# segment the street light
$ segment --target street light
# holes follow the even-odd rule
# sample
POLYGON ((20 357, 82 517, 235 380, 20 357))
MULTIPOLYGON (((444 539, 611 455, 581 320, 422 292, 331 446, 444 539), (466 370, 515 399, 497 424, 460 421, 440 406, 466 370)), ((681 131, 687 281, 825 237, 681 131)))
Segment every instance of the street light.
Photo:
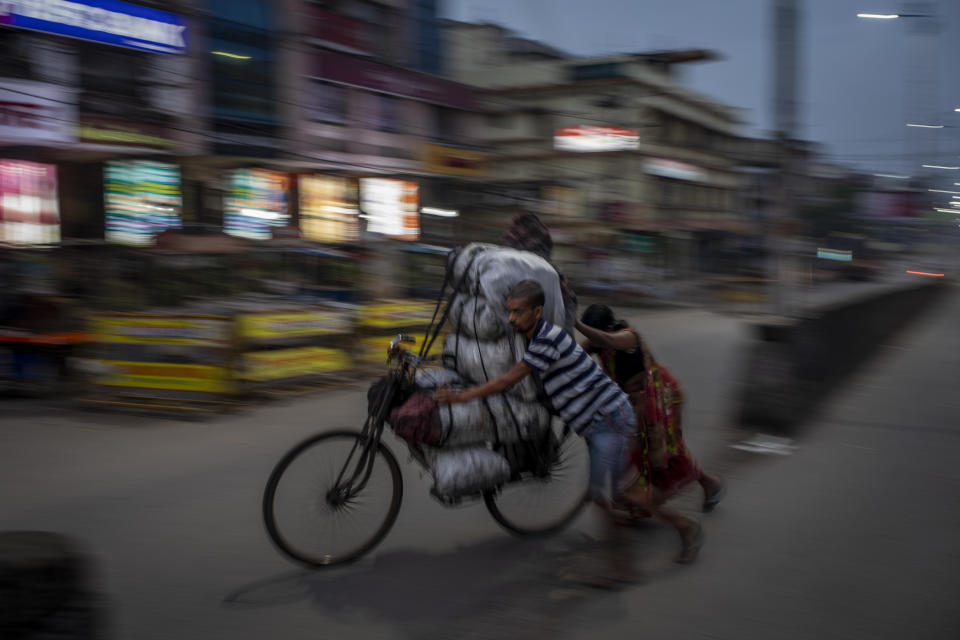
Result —
POLYGON ((928 14, 882 14, 861 13, 857 14, 857 18, 876 19, 887 19, 910 18, 933 17, 928 14))

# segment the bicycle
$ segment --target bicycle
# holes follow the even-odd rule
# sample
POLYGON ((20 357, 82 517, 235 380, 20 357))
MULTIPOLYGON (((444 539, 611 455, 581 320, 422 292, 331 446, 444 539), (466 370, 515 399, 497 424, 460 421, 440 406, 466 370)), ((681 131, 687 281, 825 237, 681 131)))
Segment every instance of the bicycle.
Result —
MULTIPOLYGON (((296 445, 277 463, 268 480, 263 497, 263 515, 270 540, 287 557, 313 568, 347 564, 367 554, 383 540, 396 521, 403 497, 402 473, 395 456, 381 439, 390 410, 413 388, 415 373, 427 357, 428 344, 424 344, 418 356, 399 346, 414 340, 402 334, 392 339, 388 351, 388 375, 370 387, 367 416, 361 431, 337 430, 317 434, 296 445), (330 456, 325 464, 321 456, 330 456)), ((546 535, 562 529, 578 515, 587 501, 589 456, 585 441, 556 420, 539 443, 526 443, 526 455, 514 457, 510 481, 452 500, 437 496, 448 507, 467 499, 482 499, 491 516, 506 530, 518 536, 546 535), (535 505, 546 501, 549 512, 541 515, 535 505)), ((406 442, 412 458, 426 469, 431 467, 420 446, 406 442)))

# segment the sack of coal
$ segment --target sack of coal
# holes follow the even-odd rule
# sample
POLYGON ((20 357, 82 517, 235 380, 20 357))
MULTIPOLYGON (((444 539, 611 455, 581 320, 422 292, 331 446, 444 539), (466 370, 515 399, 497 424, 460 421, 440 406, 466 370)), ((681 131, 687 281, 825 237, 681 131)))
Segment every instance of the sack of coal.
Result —
POLYGON ((511 476, 511 469, 506 457, 484 446, 436 449, 431 448, 426 451, 434 480, 434 493, 444 498, 457 498, 465 495, 476 494, 489 489, 494 489, 508 481, 511 476))

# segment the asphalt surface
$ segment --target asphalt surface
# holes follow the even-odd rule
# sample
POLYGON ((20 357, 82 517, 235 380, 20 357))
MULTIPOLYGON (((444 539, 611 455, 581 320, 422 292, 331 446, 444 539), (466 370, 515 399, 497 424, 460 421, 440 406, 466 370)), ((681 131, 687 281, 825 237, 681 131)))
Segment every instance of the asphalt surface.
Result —
MULTIPOLYGON (((705 465, 726 475, 730 495, 713 514, 702 516, 708 539, 698 564, 674 566, 675 534, 652 522, 626 532, 636 547, 639 585, 613 594, 562 581, 563 568, 596 566, 598 529, 587 511, 563 534, 541 541, 520 541, 501 531, 480 504, 448 509, 428 496, 429 481, 392 440, 404 470, 404 505, 392 533, 366 560, 342 569, 306 573, 280 556, 269 544, 260 519, 260 494, 272 466, 293 443, 319 430, 360 426, 365 390, 360 386, 269 405, 203 422, 187 422, 30 403, 5 403, 0 436, 0 530, 31 529, 61 532, 80 540, 95 561, 112 638, 173 638, 578 638, 643 636, 647 638, 960 638, 960 557, 955 546, 960 537, 960 406, 955 391, 960 370, 960 344, 955 327, 960 301, 954 289, 949 299, 891 342, 813 418, 790 455, 756 455, 728 447, 748 437, 729 421, 740 356, 748 336, 743 320, 696 309, 653 310, 630 314, 660 360, 678 376, 688 394, 685 428, 688 443, 705 465)), ((691 513, 701 499, 695 491, 678 502, 691 513)))

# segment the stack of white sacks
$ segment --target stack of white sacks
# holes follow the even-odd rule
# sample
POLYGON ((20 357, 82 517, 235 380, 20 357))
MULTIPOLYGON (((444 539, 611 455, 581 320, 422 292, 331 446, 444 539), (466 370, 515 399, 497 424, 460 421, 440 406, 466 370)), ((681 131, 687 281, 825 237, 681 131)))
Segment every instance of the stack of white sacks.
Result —
MULTIPOLYGON (((453 252, 448 263, 451 284, 456 290, 450 302, 448 319, 454 331, 446 337, 443 348, 443 369, 424 369, 417 373, 417 387, 428 389, 440 386, 467 387, 481 384, 508 371, 523 357, 526 338, 515 333, 508 323, 506 296, 515 284, 523 280, 535 280, 543 287, 545 295, 544 318, 556 324, 563 324, 564 312, 558 274, 547 261, 532 253, 486 244, 475 243, 453 252)), ((551 423, 551 414, 540 401, 534 376, 529 376, 505 393, 453 405, 441 405, 439 409, 443 425, 444 441, 441 448, 424 447, 435 479, 434 493, 450 499, 497 486, 510 479, 511 471, 507 459, 491 447, 499 443, 509 444, 525 440, 540 440, 551 423)))

